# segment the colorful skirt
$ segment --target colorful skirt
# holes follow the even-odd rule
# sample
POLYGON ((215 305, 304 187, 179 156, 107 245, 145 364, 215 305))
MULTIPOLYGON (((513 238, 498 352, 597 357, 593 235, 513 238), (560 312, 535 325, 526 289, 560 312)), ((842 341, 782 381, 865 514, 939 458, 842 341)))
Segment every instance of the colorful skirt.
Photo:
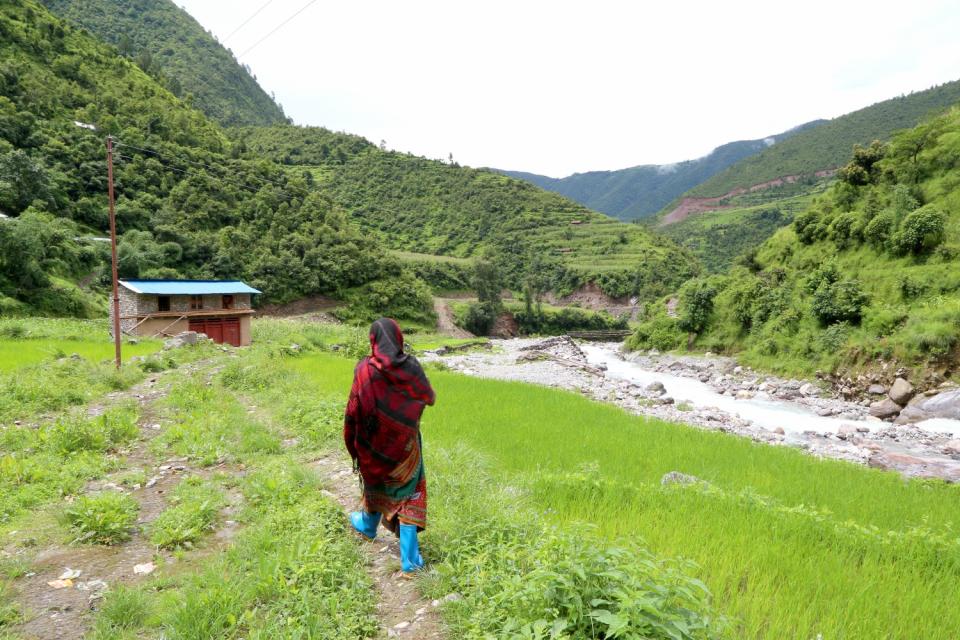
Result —
POLYGON ((382 514, 384 526, 394 533, 399 533, 399 524, 417 525, 419 531, 426 527, 427 497, 426 478, 420 449, 421 443, 419 437, 407 459, 396 468, 383 483, 375 485, 363 485, 363 509, 369 513, 378 512, 382 514))

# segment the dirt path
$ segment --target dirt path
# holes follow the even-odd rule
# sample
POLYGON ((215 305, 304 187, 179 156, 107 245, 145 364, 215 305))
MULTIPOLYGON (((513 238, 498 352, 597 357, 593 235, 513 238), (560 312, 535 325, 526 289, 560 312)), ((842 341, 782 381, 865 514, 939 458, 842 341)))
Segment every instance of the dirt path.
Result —
POLYGON ((439 332, 454 338, 472 338, 476 336, 459 327, 455 324, 453 314, 449 306, 449 300, 441 298, 434 298, 434 309, 438 318, 437 328, 439 332))
MULTIPOLYGON (((83 638, 91 622, 90 612, 96 609, 103 593, 118 584, 134 584, 146 579, 149 573, 135 573, 134 566, 152 563, 156 566, 169 565, 178 562, 174 553, 160 551, 150 542, 144 530, 167 506, 167 494, 185 477, 192 474, 206 475, 216 468, 199 472, 189 466, 185 458, 157 459, 149 450, 149 442, 162 432, 161 420, 156 403, 167 396, 173 383, 167 376, 173 372, 154 375, 126 391, 112 393, 87 408, 88 415, 98 415, 112 406, 134 398, 140 405, 139 427, 141 435, 123 455, 123 467, 104 478, 89 482, 83 493, 90 494, 106 491, 124 491, 140 504, 139 516, 130 540, 117 546, 50 544, 40 549, 16 549, 11 553, 30 565, 30 572, 15 582, 16 600, 26 620, 10 630, 23 639, 68 640, 83 638), (142 469, 146 479, 142 486, 124 487, 117 482, 123 474, 142 469), (54 589, 48 583, 61 577, 68 568, 80 572, 70 587, 54 589)), ((232 538, 234 524, 228 520, 226 526, 210 538, 220 545, 232 538)), ((179 371, 194 373, 210 364, 203 361, 183 366, 179 371)), ((228 495, 229 504, 224 510, 225 517, 236 510, 239 494, 228 495)))
MULTIPOLYGON (((381 637, 401 637, 421 640, 442 639, 446 636, 438 610, 431 601, 421 596, 413 580, 403 578, 400 571, 398 539, 381 527, 376 541, 363 543, 363 549, 368 561, 368 572, 376 587, 379 599, 377 615, 381 623, 381 637)), ((324 480, 330 494, 348 512, 358 509, 359 486, 348 461, 338 454, 327 454, 312 463, 324 480)))

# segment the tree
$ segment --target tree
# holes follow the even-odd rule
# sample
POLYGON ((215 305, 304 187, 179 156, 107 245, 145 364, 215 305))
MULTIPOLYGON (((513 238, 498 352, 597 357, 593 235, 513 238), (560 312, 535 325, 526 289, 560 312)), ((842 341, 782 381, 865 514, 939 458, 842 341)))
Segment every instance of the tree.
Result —
POLYGON ((858 282, 853 280, 846 280, 827 284, 825 281, 814 293, 811 305, 812 313, 823 327, 842 322, 849 322, 853 324, 859 324, 862 315, 862 311, 868 301, 867 295, 862 291, 858 282))
POLYGON ((924 207, 909 213, 902 222, 899 230, 893 237, 891 243, 895 252, 899 254, 911 253, 917 255, 928 253, 943 242, 945 232, 946 216, 942 211, 928 207, 924 207))
POLYGON ((702 279, 693 279, 684 284, 680 291, 680 304, 678 326, 681 330, 693 333, 700 333, 708 324, 713 311, 714 299, 717 293, 717 289, 711 281, 702 279))
POLYGON ((10 215, 17 215, 27 208, 33 201, 38 200, 45 202, 50 202, 50 187, 49 178, 46 170, 40 163, 35 161, 24 151, 17 149, 0 156, 0 210, 10 215))

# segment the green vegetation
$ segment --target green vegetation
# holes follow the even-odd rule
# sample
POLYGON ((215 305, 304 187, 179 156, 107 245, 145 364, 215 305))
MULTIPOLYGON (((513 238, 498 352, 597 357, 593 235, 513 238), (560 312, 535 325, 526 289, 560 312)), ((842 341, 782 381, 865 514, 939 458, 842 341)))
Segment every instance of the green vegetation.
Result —
POLYGON ((837 168, 846 162, 852 146, 856 144, 865 145, 876 139, 885 140, 899 130, 913 127, 926 118, 960 101, 960 81, 956 81, 886 100, 831 120, 819 126, 808 129, 755 155, 746 158, 689 191, 686 195, 700 197, 721 196, 737 188, 745 188, 786 176, 813 174, 818 171, 837 168))
MULTIPOLYGON (((158 277, 241 278, 264 290, 267 301, 282 302, 313 294, 335 295, 396 273, 401 266, 354 227, 335 203, 314 189, 303 176, 291 177, 279 165, 266 159, 234 160, 240 153, 217 126, 115 50, 53 16, 33 0, 15 0, 0 8, 0 211, 10 218, 0 218, 0 307, 3 312, 88 316, 103 313, 103 298, 94 293, 108 282, 107 247, 100 241, 107 228, 103 138, 109 134, 117 137, 115 160, 121 277, 158 277), (74 120, 96 125, 97 133, 75 126, 74 120), (83 281, 83 289, 69 283, 83 281)), ((155 11, 182 11, 162 2, 155 11)))
MULTIPOLYGON (((567 293, 590 281, 596 281, 607 294, 617 297, 638 294, 645 296, 658 295, 698 271, 694 260, 671 243, 636 225, 624 224, 524 182, 484 170, 478 170, 379 149, 362 139, 316 127, 245 128, 232 133, 237 148, 244 149, 243 158, 267 157, 289 165, 289 175, 316 185, 368 232, 376 234, 386 246, 397 251, 465 258, 486 256, 498 263, 506 283, 519 289, 537 260, 550 275, 549 288, 567 293)), ((437 289, 460 284, 465 274, 456 274, 449 268, 436 277, 421 265, 414 269, 437 289)))
POLYGON ((131 529, 136 521, 140 505, 130 496, 123 493, 109 491, 98 494, 81 496, 65 510, 65 519, 76 535, 75 541, 109 545, 120 543, 129 539, 131 529))
MULTIPOLYGON (((484 609, 482 591, 494 584, 524 602, 539 603, 547 591, 527 592, 514 569, 553 544, 525 534, 529 557, 512 547, 513 532, 538 523, 527 511, 512 512, 509 505, 527 502, 550 523, 583 535, 581 548, 611 543, 593 542, 588 524, 602 537, 626 545, 640 536, 655 555, 693 560, 698 567, 685 569, 706 584, 733 625, 731 638, 911 636, 946 639, 959 621, 945 620, 960 555, 953 532, 960 494, 948 484, 913 481, 846 463, 814 459, 796 450, 759 445, 740 438, 638 418, 573 394, 434 371, 430 375, 440 400, 424 417, 427 464, 436 487, 428 550, 440 550, 440 593, 456 583, 468 604, 448 612, 455 628, 477 629, 482 622, 471 617, 476 607, 505 624, 516 624, 484 609), (674 469, 695 475, 710 484, 687 486, 660 486, 661 476, 674 469), (481 518, 485 493, 501 515, 492 524, 481 518), (490 552, 490 538, 504 541, 503 554, 490 552), (454 536, 461 551, 451 550, 444 536, 454 536), (475 449, 482 462, 464 450, 475 449), (449 552, 453 568, 444 563, 449 552)), ((306 380, 303 393, 332 388, 345 395, 353 362, 325 356, 309 356, 289 361, 306 380)), ((571 594, 590 583, 570 582, 554 593, 571 594)), ((533 624, 540 616, 532 604, 521 624, 533 624)), ((506 600, 495 600, 513 615, 520 615, 506 600)))
MULTIPOLYGON (((102 321, 83 321, 63 319, 35 318, 0 319, 0 373, 11 371, 27 365, 76 356, 92 362, 112 361, 114 354, 114 344, 109 334, 108 322, 102 321)), ((154 353, 160 348, 161 342, 150 339, 121 345, 124 360, 154 353)))
MULTIPOLYGON (((5 522, 18 515, 76 493, 90 479, 98 477, 115 467, 116 461, 105 455, 138 436, 136 413, 131 407, 118 407, 95 417, 68 414, 51 423, 35 428, 24 425, 9 426, 0 431, 0 448, 5 454, 0 460, 0 522, 5 522)), ((120 533, 111 529, 116 524, 122 525, 122 505, 113 505, 108 497, 88 503, 81 503, 75 513, 68 518, 81 538, 101 536, 105 540, 120 533)))
POLYGON ((88 30, 99 38, 115 46, 120 54, 132 60, 179 98, 192 102, 210 118, 225 126, 279 123, 285 121, 283 110, 258 84, 255 76, 183 9, 172 2, 149 2, 142 0, 42 0, 54 14, 88 30))
POLYGON ((822 124, 822 119, 799 126, 780 134, 757 140, 731 142, 716 148, 709 154, 699 159, 664 165, 643 165, 615 171, 594 171, 574 174, 560 179, 515 171, 502 171, 505 175, 528 181, 542 188, 559 193, 590 208, 623 220, 638 220, 652 216, 683 193, 697 186, 728 167, 765 149, 773 142, 779 143, 794 135, 822 124))
POLYGON ((171 505, 164 510, 150 526, 150 542, 161 548, 177 548, 192 544, 215 527, 218 513, 225 501, 221 490, 215 485, 196 476, 192 476, 181 481, 171 496, 171 505))
POLYGON ((737 258, 756 250, 779 229, 790 224, 797 213, 807 208, 815 196, 825 190, 826 185, 822 182, 815 185, 802 185, 803 191, 797 195, 789 195, 796 190, 770 189, 746 196, 737 196, 720 204, 734 208, 692 215, 682 221, 657 228, 657 231, 690 251, 710 273, 723 273, 733 266, 737 258))
MULTIPOLYGON (((842 373, 878 366, 879 361, 892 361, 912 368, 916 379, 938 369, 950 375, 960 339, 960 281, 956 262, 960 257, 960 200, 957 196, 960 114, 957 108, 894 137, 890 143, 857 148, 834 186, 758 249, 747 254, 727 276, 713 276, 709 281, 716 292, 714 306, 705 322, 696 331, 694 346, 721 352, 740 352, 747 363, 792 374, 809 374, 818 369, 842 373)), ((678 348, 686 342, 686 330, 659 305, 653 305, 630 345, 636 348, 678 348)))
POLYGON ((158 451, 172 451, 178 455, 185 456, 203 466, 210 466, 226 461, 241 461, 258 454, 279 452, 279 440, 248 414, 232 397, 219 394, 218 390, 196 380, 183 380, 172 390, 164 402, 174 420, 151 444, 158 451))

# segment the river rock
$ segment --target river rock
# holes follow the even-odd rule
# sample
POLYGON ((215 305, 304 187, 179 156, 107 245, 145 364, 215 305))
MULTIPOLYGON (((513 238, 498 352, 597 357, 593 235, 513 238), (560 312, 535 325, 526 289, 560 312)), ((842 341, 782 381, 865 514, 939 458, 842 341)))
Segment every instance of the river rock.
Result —
POLYGON ((952 389, 935 395, 931 397, 917 397, 913 399, 908 407, 903 411, 898 419, 899 424, 911 423, 934 418, 940 418, 960 420, 960 389, 952 389))
POLYGON ((839 439, 845 440, 857 434, 859 430, 857 426, 846 424, 842 424, 838 429, 837 435, 839 439))
POLYGON ((658 381, 654 381, 648 385, 645 389, 650 394, 657 396, 661 396, 666 393, 666 389, 662 382, 658 381))
POLYGON ((885 470, 898 470, 902 471, 911 467, 922 467, 926 465, 927 460, 906 454, 897 453, 886 451, 882 451, 872 454, 868 462, 868 466, 885 470))
POLYGON ((779 427, 777 427, 773 429, 773 433, 780 435, 785 435, 785 430, 781 427, 777 426, 779 427))
POLYGON ((942 452, 947 455, 960 454, 960 439, 953 439, 944 444, 941 449, 942 452))
POLYGON ((806 383, 801 386, 799 390, 800 394, 807 397, 814 396, 818 396, 819 390, 814 384, 810 383, 806 383))
POLYGON ((914 396, 914 388, 912 384, 903 378, 897 378, 891 388, 888 395, 894 402, 900 405, 906 405, 909 400, 914 396))
POLYGON ((821 417, 828 417, 834 415, 835 411, 832 407, 821 407, 816 410, 816 414, 821 417))
POLYGON ((754 394, 750 391, 746 389, 742 389, 736 392, 735 397, 738 400, 748 400, 753 398, 754 394))
POLYGON ((869 413, 874 416, 883 419, 891 418, 898 415, 903 408, 903 407, 889 398, 883 398, 885 399, 869 404, 869 413))
POLYGON ((888 390, 884 385, 878 384, 872 384, 867 388, 867 393, 871 395, 876 395, 878 396, 887 394, 888 390))

